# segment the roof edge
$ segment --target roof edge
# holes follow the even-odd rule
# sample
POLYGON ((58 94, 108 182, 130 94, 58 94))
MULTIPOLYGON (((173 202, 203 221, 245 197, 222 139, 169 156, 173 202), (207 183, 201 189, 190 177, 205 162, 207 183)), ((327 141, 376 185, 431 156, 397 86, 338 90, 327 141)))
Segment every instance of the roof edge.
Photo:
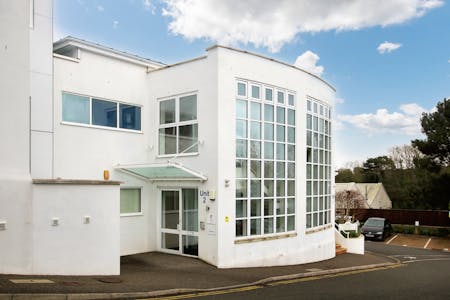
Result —
POLYGON ((318 76, 314 74, 303 69, 288 63, 272 58, 253 52, 245 50, 243 50, 231 47, 218 44, 216 44, 204 49, 207 51, 212 50, 216 48, 222 48, 246 54, 248 54, 265 59, 271 61, 299 70, 312 76, 326 84, 329 87, 335 92, 336 92, 336 90, 334 86, 333 86, 325 80, 318 76))

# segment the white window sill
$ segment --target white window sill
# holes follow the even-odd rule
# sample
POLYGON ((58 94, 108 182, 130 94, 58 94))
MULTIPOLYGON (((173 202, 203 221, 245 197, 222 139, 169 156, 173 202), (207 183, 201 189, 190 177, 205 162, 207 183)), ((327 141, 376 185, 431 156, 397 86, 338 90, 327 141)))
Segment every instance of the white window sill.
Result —
POLYGON ((135 130, 119 128, 109 127, 105 126, 101 126, 86 124, 70 122, 63 121, 59 124, 64 125, 80 127, 98 129, 110 131, 115 131, 131 133, 139 134, 143 134, 143 131, 141 130, 135 130))
POLYGON ((142 216, 144 215, 143 212, 140 212, 136 213, 130 213, 120 214, 120 217, 129 217, 142 216))
POLYGON ((156 157, 159 158, 166 158, 181 157, 198 156, 199 154, 199 152, 194 152, 190 153, 174 154, 157 155, 156 157))
POLYGON ((265 241, 281 239, 285 238, 296 237, 298 233, 294 232, 289 232, 291 233, 285 233, 281 234, 271 235, 263 236, 265 235, 252 237, 246 237, 237 239, 233 242, 236 244, 241 244, 254 242, 265 241))
POLYGON ((305 232, 305 234, 310 234, 315 233, 326 230, 333 227, 332 226, 331 224, 327 224, 325 225, 319 226, 311 228, 308 228, 305 232))

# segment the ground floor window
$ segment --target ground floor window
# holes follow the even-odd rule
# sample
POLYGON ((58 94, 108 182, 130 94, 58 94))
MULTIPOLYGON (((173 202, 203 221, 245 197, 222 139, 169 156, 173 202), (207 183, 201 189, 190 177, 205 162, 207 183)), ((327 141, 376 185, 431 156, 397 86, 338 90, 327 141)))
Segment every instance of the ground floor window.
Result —
POLYGON ((120 215, 140 214, 142 213, 141 196, 141 189, 139 188, 124 188, 120 190, 120 215))

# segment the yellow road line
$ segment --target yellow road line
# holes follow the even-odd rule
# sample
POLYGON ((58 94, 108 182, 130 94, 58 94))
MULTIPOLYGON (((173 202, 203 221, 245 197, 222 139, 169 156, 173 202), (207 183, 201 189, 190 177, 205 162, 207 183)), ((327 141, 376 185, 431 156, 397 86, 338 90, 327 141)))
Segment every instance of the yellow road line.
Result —
POLYGON ((269 286, 274 286, 290 284, 301 282, 311 281, 321 279, 334 277, 343 276, 362 273, 380 270, 395 268, 404 265, 396 265, 392 266, 380 267, 376 268, 359 270, 343 272, 334 274, 319 275, 317 276, 306 277, 294 279, 275 282, 267 284, 269 286))
POLYGON ((262 288, 262 286, 252 285, 254 286, 249 286, 238 288, 236 288, 221 290, 206 292, 200 292, 188 294, 170 296, 157 298, 152 298, 142 299, 145 300, 168 300, 185 299, 198 297, 202 297, 216 295, 224 294, 235 293, 254 290, 261 288, 262 288))

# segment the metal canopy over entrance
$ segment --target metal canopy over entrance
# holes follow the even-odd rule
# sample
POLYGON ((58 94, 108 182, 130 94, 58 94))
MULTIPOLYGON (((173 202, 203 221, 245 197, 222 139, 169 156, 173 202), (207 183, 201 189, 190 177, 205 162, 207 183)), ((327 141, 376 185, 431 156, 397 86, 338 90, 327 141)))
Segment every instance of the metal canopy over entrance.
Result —
POLYGON ((177 163, 168 162, 166 163, 145 164, 137 165, 120 165, 115 168, 118 169, 126 173, 137 177, 143 179, 153 181, 206 181, 207 177, 200 173, 189 169, 177 163))

